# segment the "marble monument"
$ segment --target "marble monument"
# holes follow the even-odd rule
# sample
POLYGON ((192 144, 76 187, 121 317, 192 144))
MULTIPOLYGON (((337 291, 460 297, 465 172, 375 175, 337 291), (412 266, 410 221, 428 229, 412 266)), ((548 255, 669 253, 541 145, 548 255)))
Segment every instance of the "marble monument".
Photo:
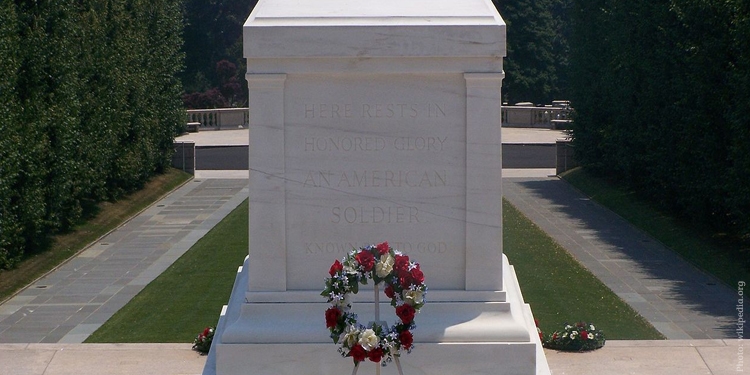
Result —
MULTIPOLYGON (((549 372, 528 305, 524 303, 515 275, 502 251, 501 90, 505 49, 505 24, 490 0, 390 0, 372 1, 330 0, 260 0, 244 26, 244 55, 248 62, 250 199, 249 218, 249 252, 219 324, 205 374, 350 374, 353 360, 339 356, 324 324, 325 299, 319 295, 330 264, 356 247, 385 241, 420 263, 430 289, 414 335, 416 349, 401 359, 405 374, 540 374, 549 372)), ((365 319, 374 310, 372 293, 358 293, 354 309, 365 319)), ((376 365, 368 362, 361 365, 359 372, 374 373, 376 365)), ((383 301, 381 311, 393 311, 383 301)), ((390 365, 383 373, 396 373, 390 365)))

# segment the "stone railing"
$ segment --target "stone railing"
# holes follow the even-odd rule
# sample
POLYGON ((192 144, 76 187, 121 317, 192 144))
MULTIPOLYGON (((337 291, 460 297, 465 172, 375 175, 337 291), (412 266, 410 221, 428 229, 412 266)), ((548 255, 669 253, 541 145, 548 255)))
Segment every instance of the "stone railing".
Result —
POLYGON ((223 108, 221 109, 205 109, 187 110, 187 123, 200 123, 199 130, 205 130, 236 129, 240 127, 246 128, 249 122, 249 118, 248 108, 223 108))
POLYGON ((502 127, 521 127, 544 128, 553 128, 552 120, 559 119, 567 114, 566 109, 558 107, 512 106, 502 106, 502 127))
MULTIPOLYGON (((511 106, 502 106, 502 123, 504 127, 556 128, 555 120, 565 119, 568 110, 559 107, 511 106)), ((226 108, 222 109, 205 109, 187 110, 187 123, 200 123, 199 130, 237 129, 239 126, 247 127, 248 123, 248 108, 226 108)))

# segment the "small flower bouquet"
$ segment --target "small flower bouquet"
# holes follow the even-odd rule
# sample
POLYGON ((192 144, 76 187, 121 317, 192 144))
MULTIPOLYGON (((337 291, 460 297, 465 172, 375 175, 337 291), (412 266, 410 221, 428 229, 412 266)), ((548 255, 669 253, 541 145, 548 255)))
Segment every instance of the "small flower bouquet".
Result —
POLYGON ((214 335, 215 330, 214 327, 206 327, 195 339, 193 344, 192 349, 197 351, 203 354, 207 354, 210 349, 214 335))
POLYGON ((580 322, 574 325, 566 324, 563 330, 554 332, 549 339, 543 342, 544 347, 565 351, 588 351, 600 348, 604 345, 605 341, 604 333, 596 328, 592 323, 580 322))

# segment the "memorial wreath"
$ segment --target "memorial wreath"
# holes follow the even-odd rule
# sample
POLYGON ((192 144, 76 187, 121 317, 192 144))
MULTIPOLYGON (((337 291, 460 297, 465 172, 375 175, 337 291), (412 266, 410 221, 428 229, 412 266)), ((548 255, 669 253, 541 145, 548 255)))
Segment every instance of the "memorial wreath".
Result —
POLYGON ((334 343, 339 344, 339 352, 344 357, 352 357, 356 366, 367 358, 373 362, 380 362, 384 366, 396 357, 397 365, 401 350, 411 352, 413 345, 412 331, 416 328, 414 317, 425 304, 426 287, 423 274, 418 263, 410 261, 409 257, 391 248, 386 241, 377 245, 372 245, 352 250, 342 261, 336 260, 329 270, 330 277, 326 278, 324 291, 320 294, 332 305, 325 312, 326 326, 334 343), (349 295, 358 293, 360 283, 365 286, 370 278, 375 286, 375 322, 371 322, 366 326, 359 323, 356 314, 351 312, 352 304, 349 295), (384 292, 390 299, 398 319, 395 324, 388 326, 383 322, 379 322, 378 287, 381 282, 385 284, 384 292))

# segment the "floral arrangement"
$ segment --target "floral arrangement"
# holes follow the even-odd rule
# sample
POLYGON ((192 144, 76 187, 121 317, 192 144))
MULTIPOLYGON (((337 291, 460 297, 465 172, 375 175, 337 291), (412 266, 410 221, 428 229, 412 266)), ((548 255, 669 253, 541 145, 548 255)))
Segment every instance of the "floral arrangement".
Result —
POLYGON ((214 335, 215 329, 214 327, 206 327, 195 339, 193 344, 192 349, 197 351, 203 354, 207 354, 210 349, 214 335))
POLYGON ((548 348, 553 349, 567 351, 585 351, 594 350, 602 347, 605 343, 605 339, 604 334, 601 330, 597 330, 593 324, 584 322, 580 322, 573 325, 565 324, 563 330, 554 332, 548 340, 543 340, 543 345, 548 348))
POLYGON ((344 357, 352 357, 355 365, 367 359, 376 363, 380 362, 384 366, 404 350, 410 353, 413 347, 413 337, 412 332, 416 327, 414 317, 424 305, 427 288, 424 282, 424 275, 418 263, 411 261, 409 257, 391 248, 386 241, 377 245, 372 245, 351 251, 342 261, 336 260, 330 268, 329 275, 325 282, 325 288, 321 294, 331 305, 325 312, 326 326, 334 343, 339 345, 339 353, 344 357), (396 323, 389 327, 377 322, 364 326, 357 321, 357 315, 351 312, 352 305, 349 295, 358 293, 360 283, 365 286, 370 278, 375 285, 385 284, 384 293, 390 300, 398 319, 396 323))
POLYGON ((537 319, 534 320, 537 332, 538 335, 541 342, 543 343, 545 340, 543 333, 540 327, 539 328, 539 323, 537 319))

